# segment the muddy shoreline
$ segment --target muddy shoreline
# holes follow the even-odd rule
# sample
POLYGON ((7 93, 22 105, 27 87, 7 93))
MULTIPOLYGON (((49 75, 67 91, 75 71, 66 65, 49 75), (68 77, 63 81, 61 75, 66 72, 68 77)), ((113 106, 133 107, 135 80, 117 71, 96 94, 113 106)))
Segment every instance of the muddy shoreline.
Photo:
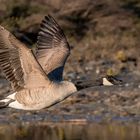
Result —
POLYGON ((140 97, 140 93, 139 95, 140 90, 139 85, 121 86, 114 85, 112 86, 96 86, 83 89, 75 93, 69 97, 65 100, 49 108, 46 108, 39 111, 26 111, 18 110, 10 108, 6 108, 0 109, 0 124, 20 123, 29 122, 27 123, 40 122, 74 122, 84 122, 103 123, 114 122, 139 124, 140 122, 140 103, 139 105, 140 97))

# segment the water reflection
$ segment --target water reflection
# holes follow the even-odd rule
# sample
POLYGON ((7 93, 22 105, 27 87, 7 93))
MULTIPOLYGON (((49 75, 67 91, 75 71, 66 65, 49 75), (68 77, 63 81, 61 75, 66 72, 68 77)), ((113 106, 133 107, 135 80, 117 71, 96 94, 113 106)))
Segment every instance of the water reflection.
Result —
POLYGON ((0 126, 0 140, 26 140, 51 140, 136 140, 140 139, 140 126, 132 125, 110 125, 90 124, 79 124, 79 125, 67 123, 58 124, 54 123, 55 124, 34 124, 30 125, 26 124, 17 126, 17 125, 4 126, 0 126))

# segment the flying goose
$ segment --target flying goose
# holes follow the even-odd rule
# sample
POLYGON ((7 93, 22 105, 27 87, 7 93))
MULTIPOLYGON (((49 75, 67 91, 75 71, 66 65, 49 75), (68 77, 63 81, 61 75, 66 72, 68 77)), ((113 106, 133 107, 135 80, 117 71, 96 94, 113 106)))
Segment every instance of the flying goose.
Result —
POLYGON ((44 18, 41 24, 40 29, 38 36, 36 49, 35 53, 24 44, 17 40, 15 36, 14 36, 7 30, 4 27, 0 26, 0 66, 8 81, 10 81, 14 93, 8 96, 4 99, 0 101, 0 105, 9 107, 17 109, 30 110, 37 110, 48 107, 54 104, 63 100, 69 96, 77 90, 73 83, 67 81, 63 81, 62 76, 65 63, 70 53, 70 47, 64 34, 62 30, 56 21, 49 15, 44 18), (1 104, 4 103, 4 105, 1 104))

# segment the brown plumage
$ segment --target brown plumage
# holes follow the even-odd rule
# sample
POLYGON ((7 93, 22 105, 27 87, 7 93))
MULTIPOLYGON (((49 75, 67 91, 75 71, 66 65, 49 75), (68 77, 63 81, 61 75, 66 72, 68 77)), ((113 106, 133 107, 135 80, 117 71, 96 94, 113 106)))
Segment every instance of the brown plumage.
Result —
POLYGON ((8 96, 4 101, 9 101, 10 99, 15 100, 8 106, 20 109, 27 109, 29 110, 40 109, 51 105, 58 101, 60 101, 71 94, 76 90, 75 86, 71 82, 62 81, 62 76, 64 65, 68 56, 70 53, 70 48, 65 36, 61 28, 51 16, 46 16, 44 20, 42 21, 38 38, 36 50, 36 54, 33 54, 31 49, 27 48, 24 44, 19 41, 8 31, 1 26, 0 27, 0 66, 4 73, 7 79, 11 82, 12 88, 15 92, 13 96, 8 96))
POLYGON ((38 37, 36 53, 36 57, 40 64, 44 70, 46 74, 50 75, 50 78, 54 80, 62 80, 62 75, 65 62, 70 53, 70 48, 65 36, 62 30, 55 20, 50 16, 46 16, 44 20, 42 21, 39 34, 38 37), (53 71, 53 77, 52 74, 51 74, 53 71), (57 76, 58 75, 60 76, 57 76))

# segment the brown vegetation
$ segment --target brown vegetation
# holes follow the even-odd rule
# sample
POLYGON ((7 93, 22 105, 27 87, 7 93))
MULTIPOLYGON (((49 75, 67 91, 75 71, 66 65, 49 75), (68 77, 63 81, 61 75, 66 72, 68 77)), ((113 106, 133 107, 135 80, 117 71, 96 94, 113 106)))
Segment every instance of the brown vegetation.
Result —
POLYGON ((85 77, 90 74, 91 80, 93 76, 104 75, 111 69, 114 73, 119 74, 123 72, 129 72, 138 71, 140 67, 139 58, 139 53, 140 49, 139 45, 140 27, 140 17, 139 13, 140 9, 140 2, 137 0, 122 0, 124 1, 103 0, 97 1, 99 0, 78 0, 74 1, 70 0, 24 0, 9 0, 8 2, 5 0, 0 0, 0 23, 14 33, 19 39, 25 43, 31 45, 35 45, 40 22, 45 15, 49 14, 53 15, 62 27, 67 36, 71 46, 74 48, 66 66, 66 73, 70 74, 70 76, 66 76, 64 73, 65 78, 69 78, 76 77, 71 75, 74 72, 77 77, 85 77))

